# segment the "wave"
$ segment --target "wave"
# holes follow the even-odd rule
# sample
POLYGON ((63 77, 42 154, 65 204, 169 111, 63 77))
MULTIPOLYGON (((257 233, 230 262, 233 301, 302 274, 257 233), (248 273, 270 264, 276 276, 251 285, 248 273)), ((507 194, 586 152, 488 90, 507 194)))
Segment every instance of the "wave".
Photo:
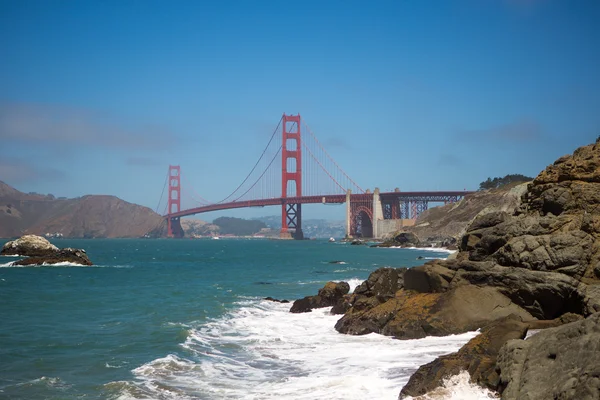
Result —
POLYGON ((5 267, 19 267, 17 266, 13 266, 14 261, 11 261, 11 262, 0 264, 0 268, 5 267))
POLYGON ((6 392, 19 391, 25 388, 44 387, 60 391, 65 391, 73 387, 58 377, 50 377, 42 376, 39 378, 33 379, 23 382, 16 383, 7 385, 0 387, 0 393, 6 392))
POLYGON ((352 278, 346 281, 349 284, 350 288, 350 289, 349 293, 353 293, 356 288, 357 287, 361 284, 362 284, 364 280, 362 279, 354 278, 352 278))
MULTIPOLYGON (((470 376, 467 371, 463 371, 460 373, 443 380, 442 386, 424 395, 418 397, 418 400, 437 400, 450 399, 473 400, 481 400, 498 399, 497 394, 470 382, 470 376)), ((407 396, 405 400, 414 400, 413 397, 407 396)))
POLYGON ((386 247, 386 248, 393 249, 402 249, 411 250, 428 251, 432 252, 445 253, 452 254, 457 252, 457 250, 451 250, 446 248, 440 247, 408 247, 394 246, 386 247))
POLYGON ((419 366, 437 357, 457 350, 477 333, 473 332, 445 337, 428 337, 423 339, 402 341, 376 334, 357 336, 339 334, 333 327, 339 316, 329 315, 329 308, 314 310, 310 313, 294 314, 288 312, 289 305, 266 301, 246 300, 238 303, 239 308, 222 317, 196 326, 189 330, 180 354, 168 354, 132 370, 135 379, 129 382, 112 382, 109 387, 118 387, 120 399, 141 398, 179 399, 188 397, 230 399, 287 399, 292 400, 320 398, 334 399, 397 398, 400 389, 419 366))

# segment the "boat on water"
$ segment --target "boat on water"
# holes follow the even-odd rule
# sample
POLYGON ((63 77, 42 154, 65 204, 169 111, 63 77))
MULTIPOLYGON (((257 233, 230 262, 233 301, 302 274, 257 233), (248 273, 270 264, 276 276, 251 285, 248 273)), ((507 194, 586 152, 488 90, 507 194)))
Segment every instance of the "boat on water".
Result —
POLYGON ((335 242, 335 239, 332 237, 330 237, 329 240, 329 242, 335 242))
POLYGON ((212 240, 218 240, 221 238, 218 236, 214 236, 213 235, 212 240))

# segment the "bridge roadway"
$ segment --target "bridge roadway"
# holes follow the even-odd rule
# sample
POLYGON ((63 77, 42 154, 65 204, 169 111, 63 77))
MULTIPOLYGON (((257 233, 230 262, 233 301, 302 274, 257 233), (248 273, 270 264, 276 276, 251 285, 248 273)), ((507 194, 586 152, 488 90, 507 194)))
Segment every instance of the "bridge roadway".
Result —
MULTIPOLYGON (((273 206, 287 204, 341 204, 346 202, 346 194, 337 194, 335 195, 311 196, 290 197, 282 198, 283 197, 265 199, 219 203, 183 210, 163 216, 166 218, 175 218, 214 211, 239 208, 273 206)), ((380 198, 382 202, 406 201, 447 202, 455 201, 459 198, 471 193, 471 191, 436 191, 414 192, 398 192, 380 192, 380 198)), ((368 201, 373 199, 373 193, 362 193, 360 194, 351 194, 351 202, 358 201, 368 201)))

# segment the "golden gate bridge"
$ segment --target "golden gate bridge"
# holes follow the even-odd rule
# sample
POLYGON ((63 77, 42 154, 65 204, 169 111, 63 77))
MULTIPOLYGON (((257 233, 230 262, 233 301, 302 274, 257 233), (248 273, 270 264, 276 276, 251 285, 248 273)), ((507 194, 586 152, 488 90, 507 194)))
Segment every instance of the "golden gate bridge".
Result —
POLYGON ((288 239, 303 239, 302 222, 302 204, 346 204, 346 237, 381 237, 383 233, 394 231, 405 225, 412 225, 419 214, 428 208, 430 203, 447 203, 459 201, 469 191, 437 191, 403 192, 397 189, 391 192, 385 192, 364 190, 350 178, 327 152, 300 115, 289 115, 283 114, 258 160, 240 184, 225 198, 217 202, 210 202, 191 190, 190 196, 195 202, 194 206, 184 209, 181 204, 182 196, 181 168, 177 165, 170 165, 165 186, 168 185, 166 210, 163 215, 167 223, 167 237, 184 237, 180 221, 182 217, 214 211, 250 207, 281 206, 281 226, 280 237, 288 239))

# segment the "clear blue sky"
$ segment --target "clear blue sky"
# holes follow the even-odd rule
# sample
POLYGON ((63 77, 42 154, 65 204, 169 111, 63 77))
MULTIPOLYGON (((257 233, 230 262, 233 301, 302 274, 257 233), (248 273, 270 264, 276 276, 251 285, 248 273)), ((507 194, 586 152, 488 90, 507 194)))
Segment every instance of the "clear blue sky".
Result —
MULTIPOLYGON (((218 200, 230 193, 246 175, 267 142, 282 113, 300 113, 332 156, 362 188, 417 190, 474 189, 488 177, 519 173, 533 176, 557 158, 597 139, 600 127, 600 1, 502 0, 413 1, 132 1, 0 0, 0 179, 24 192, 32 191, 70 197, 92 194, 111 194, 155 209, 169 164, 180 164, 185 181, 206 199, 218 200)), ((278 214, 278 208, 228 213, 234 216, 278 214)), ((316 208, 306 217, 322 217, 331 212, 327 207, 316 208)))

